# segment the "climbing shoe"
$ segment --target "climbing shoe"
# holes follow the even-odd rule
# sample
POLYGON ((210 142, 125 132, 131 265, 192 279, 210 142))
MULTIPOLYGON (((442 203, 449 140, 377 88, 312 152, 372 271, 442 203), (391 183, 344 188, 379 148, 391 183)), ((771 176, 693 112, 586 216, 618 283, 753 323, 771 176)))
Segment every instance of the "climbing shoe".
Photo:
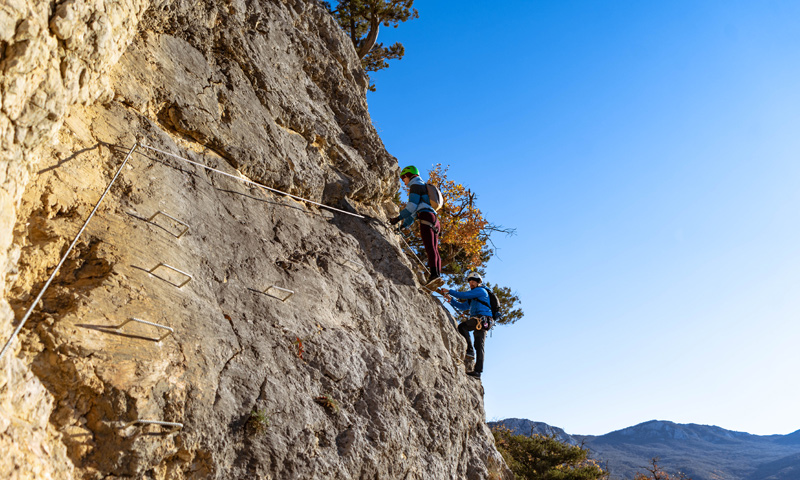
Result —
POLYGON ((465 361, 468 360, 474 359, 475 357, 474 352, 472 351, 467 351, 465 355, 465 361))
POLYGON ((472 372, 468 372, 467 375, 475 378, 480 379, 481 378, 481 374, 480 372, 470 371, 472 372))

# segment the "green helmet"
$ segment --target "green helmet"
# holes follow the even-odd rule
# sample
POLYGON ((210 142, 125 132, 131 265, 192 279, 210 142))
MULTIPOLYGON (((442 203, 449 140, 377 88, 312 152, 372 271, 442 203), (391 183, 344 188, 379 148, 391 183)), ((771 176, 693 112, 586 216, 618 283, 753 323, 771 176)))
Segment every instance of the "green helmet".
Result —
POLYGON ((408 174, 415 175, 419 175, 420 173, 418 168, 414 166, 408 166, 404 168, 403 168, 400 175, 401 177, 406 175, 408 174))

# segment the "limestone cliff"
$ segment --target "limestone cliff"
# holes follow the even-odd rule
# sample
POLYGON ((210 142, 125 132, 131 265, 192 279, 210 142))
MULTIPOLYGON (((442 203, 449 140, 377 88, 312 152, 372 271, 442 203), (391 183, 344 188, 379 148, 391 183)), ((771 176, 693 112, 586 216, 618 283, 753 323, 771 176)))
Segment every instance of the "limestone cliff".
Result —
MULTIPOLYGON (((141 146, 131 157, 13 347, 0 362, 0 452, 0 475, 4 478, 410 478, 502 478, 508 475, 485 424, 481 385, 463 374, 464 345, 439 303, 417 290, 413 267, 394 235, 382 225, 287 198, 141 146), (286 302, 263 293, 270 284, 295 292, 286 302), (134 423, 137 419, 182 423, 182 428, 134 423), (125 321, 133 317, 174 329, 174 334, 147 324, 125 321)), ((3 344, 58 262, 131 147, 138 142, 231 174, 344 210, 385 219, 396 183, 397 162, 384 148, 370 121, 365 96, 367 82, 351 45, 323 8, 311 1, 274 0, 226 1, 69 0, 52 2, 9 0, 0 7, 3 107, 0 116, 3 174, 0 178, 0 261, 5 273, 0 333, 3 344)))

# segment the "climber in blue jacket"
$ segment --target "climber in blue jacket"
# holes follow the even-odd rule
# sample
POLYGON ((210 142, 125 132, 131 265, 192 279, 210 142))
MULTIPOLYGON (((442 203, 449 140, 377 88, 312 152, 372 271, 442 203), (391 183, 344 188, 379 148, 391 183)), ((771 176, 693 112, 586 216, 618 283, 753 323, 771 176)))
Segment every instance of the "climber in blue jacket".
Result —
POLYGON ((390 223, 395 224, 402 221, 400 228, 406 228, 412 224, 415 218, 419 219, 420 227, 420 233, 428 259, 428 267, 431 274, 425 286, 430 289, 435 289, 443 284, 441 277, 441 258, 438 251, 439 235, 441 229, 437 214, 431 204, 426 183, 420 178, 418 169, 414 166, 408 166, 402 169, 400 178, 409 189, 409 195, 408 202, 398 216, 390 220, 390 223))
POLYGON ((441 289, 441 291, 456 310, 469 312, 469 318, 458 325, 458 331, 465 339, 467 343, 467 349, 465 357, 465 361, 471 358, 475 358, 475 365, 473 371, 466 374, 480 379, 484 362, 484 348, 486 331, 483 327, 484 321, 492 319, 492 313, 490 305, 490 298, 486 287, 482 286, 482 277, 476 272, 469 272, 466 278, 470 286, 470 290, 465 292, 441 289), (474 332, 474 350, 469 334, 470 330, 474 332))

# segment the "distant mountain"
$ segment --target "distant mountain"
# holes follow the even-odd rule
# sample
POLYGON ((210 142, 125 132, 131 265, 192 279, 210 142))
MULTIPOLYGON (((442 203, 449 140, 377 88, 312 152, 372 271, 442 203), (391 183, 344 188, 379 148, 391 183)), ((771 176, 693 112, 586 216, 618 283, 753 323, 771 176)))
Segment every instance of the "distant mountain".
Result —
POLYGON ((600 436, 570 435, 559 428, 540 422, 514 418, 490 423, 490 426, 503 425, 516 433, 528 435, 532 433, 551 435, 568 444, 582 444, 591 451, 591 457, 604 463, 610 471, 612 480, 629 480, 655 457, 660 457, 659 465, 671 473, 682 472, 694 480, 800 480, 800 431, 785 435, 761 436, 727 430, 714 426, 690 424, 678 424, 666 421, 651 421, 600 436))
POLYGON ((796 480, 800 479, 800 454, 794 454, 775 461, 766 463, 759 466, 747 480, 796 480))
POLYGON ((562 429, 557 427, 554 427, 542 422, 536 422, 525 419, 510 418, 497 422, 489 422, 490 426, 501 424, 516 434, 521 434, 530 435, 535 434, 549 436, 553 436, 558 440, 564 443, 575 445, 580 443, 562 429))

